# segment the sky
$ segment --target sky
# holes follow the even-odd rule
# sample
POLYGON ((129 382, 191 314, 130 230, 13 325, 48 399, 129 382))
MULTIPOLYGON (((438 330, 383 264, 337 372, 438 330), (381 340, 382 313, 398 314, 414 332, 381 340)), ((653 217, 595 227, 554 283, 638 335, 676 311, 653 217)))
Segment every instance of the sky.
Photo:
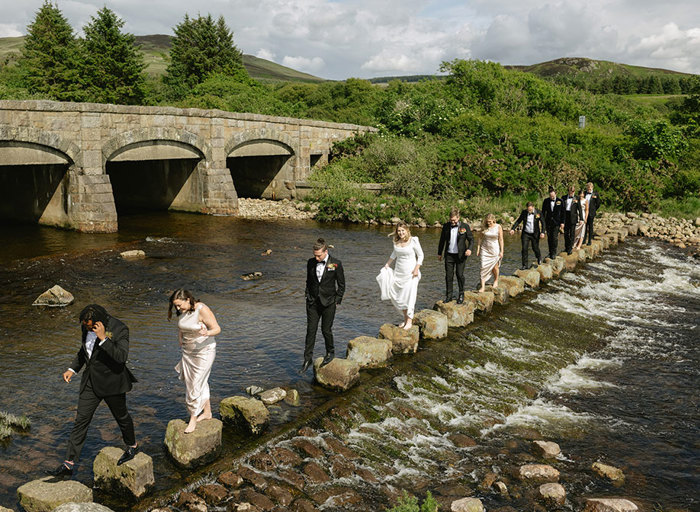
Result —
MULTIPOLYGON (((98 9, 105 5, 117 13, 125 22, 125 30, 136 35, 169 34, 185 15, 223 15, 239 49, 244 52, 327 79, 337 79, 438 73, 441 62, 457 58, 489 60, 505 64, 527 65, 563 57, 585 57, 700 74, 700 0, 568 0, 558 1, 508 0, 196 0, 55 0, 78 34, 98 9)), ((0 0, 0 37, 23 35, 44 0, 0 0)))

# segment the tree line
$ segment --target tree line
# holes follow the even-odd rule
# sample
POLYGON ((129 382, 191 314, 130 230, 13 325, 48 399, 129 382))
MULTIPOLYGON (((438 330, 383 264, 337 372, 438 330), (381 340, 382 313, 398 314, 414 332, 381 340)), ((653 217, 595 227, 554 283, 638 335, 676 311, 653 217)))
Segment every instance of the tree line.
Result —
POLYGON ((673 75, 661 76, 655 74, 644 76, 615 75, 610 77, 596 78, 589 77, 582 74, 575 75, 556 75, 549 78, 554 82, 599 94, 638 94, 671 95, 690 94, 697 86, 698 78, 694 76, 677 76, 673 75))

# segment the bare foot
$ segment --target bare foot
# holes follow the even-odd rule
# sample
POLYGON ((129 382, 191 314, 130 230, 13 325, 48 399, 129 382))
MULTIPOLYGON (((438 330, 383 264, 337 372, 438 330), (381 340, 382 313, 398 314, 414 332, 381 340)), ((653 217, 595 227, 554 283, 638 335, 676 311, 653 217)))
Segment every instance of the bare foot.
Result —
POLYGON ((404 330, 409 330, 412 326, 412 320, 408 320, 403 327, 404 330))
POLYGON ((492 288, 497 288, 499 285, 497 281, 494 281, 492 288))
POLYGON ((184 433, 188 434, 194 431, 196 427, 197 419, 196 417, 192 417, 190 420, 188 425, 184 431, 184 433))
POLYGON ((212 419, 212 417, 213 417, 211 413, 202 413, 201 415, 197 417, 196 421, 199 422, 205 420, 212 419))
POLYGON ((486 291, 485 290, 484 288, 480 288, 478 291, 478 293, 482 293, 486 291))
POLYGON ((405 322, 401 322, 398 326, 399 328, 403 328, 405 324, 405 322))

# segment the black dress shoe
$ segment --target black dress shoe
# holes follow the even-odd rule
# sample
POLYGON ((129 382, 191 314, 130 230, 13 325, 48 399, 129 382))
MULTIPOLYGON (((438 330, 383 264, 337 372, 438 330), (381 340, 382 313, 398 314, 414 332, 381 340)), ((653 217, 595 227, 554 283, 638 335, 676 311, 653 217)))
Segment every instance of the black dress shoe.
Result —
POLYGON ((526 266, 522 266, 520 270, 528 270, 528 267, 526 266))
POLYGON ((312 364, 312 360, 308 359, 310 360, 305 360, 300 369, 298 373, 300 374, 304 374, 312 364))
POLYGON ((320 365, 321 368, 331 362, 334 358, 334 353, 327 353, 322 361, 320 365))
POLYGON ((464 294, 462 293, 460 293, 456 302, 458 304, 463 304, 464 300, 464 294))
POLYGON ((73 467, 64 463, 54 469, 50 470, 44 470, 45 474, 56 477, 68 477, 72 476, 73 472, 73 467))
POLYGON ((136 447, 127 447, 126 449, 120 458, 117 463, 118 466, 133 459, 139 449, 137 445, 136 447))
POLYGON ((452 295, 446 295, 444 302, 444 303, 448 303, 454 300, 452 295))

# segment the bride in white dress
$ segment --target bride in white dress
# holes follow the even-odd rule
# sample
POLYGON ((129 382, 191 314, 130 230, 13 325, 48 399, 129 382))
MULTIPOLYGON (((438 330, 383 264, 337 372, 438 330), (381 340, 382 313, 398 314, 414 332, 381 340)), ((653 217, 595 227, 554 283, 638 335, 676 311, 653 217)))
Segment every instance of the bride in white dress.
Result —
POLYGON ((399 221, 393 234, 394 249, 389 259, 376 278, 380 287, 382 300, 390 300, 395 307, 403 313, 404 321, 398 326, 407 329, 411 328, 414 314, 417 291, 417 287, 421 277, 420 268, 423 262, 424 256, 418 237, 412 237, 407 224, 399 221), (395 261, 394 269, 389 266, 395 261))

